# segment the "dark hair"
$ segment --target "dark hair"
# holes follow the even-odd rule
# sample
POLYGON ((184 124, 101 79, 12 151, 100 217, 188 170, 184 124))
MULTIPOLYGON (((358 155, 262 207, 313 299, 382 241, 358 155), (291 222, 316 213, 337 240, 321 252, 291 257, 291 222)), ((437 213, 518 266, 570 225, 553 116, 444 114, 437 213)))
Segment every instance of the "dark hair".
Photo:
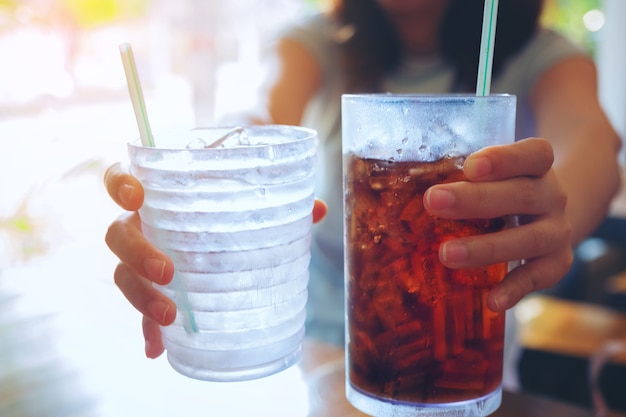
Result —
MULTIPOLYGON (((385 11, 380 7, 376 0, 336 0, 331 13, 341 26, 351 25, 354 29, 354 35, 341 44, 341 64, 346 76, 346 87, 349 92, 381 92, 383 77, 397 69, 404 59, 404 52, 399 38, 385 11)), ((455 90, 468 92, 475 88, 479 59, 484 0, 450 0, 450 4, 444 16, 440 33, 440 38, 443 56, 456 70, 455 90)), ((526 44, 536 31, 538 26, 544 0, 500 0, 499 5, 495 47, 493 61, 493 77, 496 78, 506 61, 526 44)))

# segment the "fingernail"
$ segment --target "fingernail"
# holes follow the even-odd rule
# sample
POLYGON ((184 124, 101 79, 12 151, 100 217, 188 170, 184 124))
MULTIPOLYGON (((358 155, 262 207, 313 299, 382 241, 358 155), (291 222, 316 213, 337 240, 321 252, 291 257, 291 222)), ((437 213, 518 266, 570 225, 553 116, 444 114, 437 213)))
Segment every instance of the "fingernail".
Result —
POLYGON ((158 259, 147 259, 144 263, 144 267, 148 278, 157 283, 160 283, 162 280, 165 267, 165 261, 158 259))
POLYGON ((163 302, 159 301, 153 301, 148 304, 148 310, 153 318, 158 321, 159 324, 164 324, 167 313, 169 309, 169 305, 163 302))
POLYGON ((430 209, 437 210, 445 209, 453 206, 455 198, 454 199, 454 194, 445 188, 433 188, 429 189, 426 195, 426 202, 430 209))
POLYGON ((505 306, 507 305, 509 297, 508 294, 502 294, 493 297, 493 302, 495 306, 495 311, 499 312, 505 310, 506 308, 505 306))
POLYGON ((443 244, 442 253, 442 257, 444 262, 454 263, 463 262, 467 260, 469 256, 469 252, 466 246, 458 243, 451 242, 447 242, 443 244))
POLYGON ((133 196, 135 191, 135 187, 132 186, 127 184, 123 184, 119 189, 118 188, 117 195, 120 201, 123 205, 128 205, 128 204, 131 200, 133 196))
POLYGON ((464 172, 467 177, 473 179, 481 178, 490 174, 492 170, 492 164, 489 158, 483 157, 470 157, 465 160, 464 172))

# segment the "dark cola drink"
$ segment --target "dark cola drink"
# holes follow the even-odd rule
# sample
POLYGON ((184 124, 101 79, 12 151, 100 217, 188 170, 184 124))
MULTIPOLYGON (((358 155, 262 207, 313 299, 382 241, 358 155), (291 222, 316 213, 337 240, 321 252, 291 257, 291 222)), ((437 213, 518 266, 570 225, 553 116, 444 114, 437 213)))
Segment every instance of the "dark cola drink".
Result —
POLYGON ((428 404, 460 402, 485 396, 495 391, 501 385, 504 335, 504 314, 493 312, 486 306, 486 298, 490 289, 502 280, 507 271, 506 263, 485 267, 461 270, 448 269, 439 262, 438 251, 441 242, 453 238, 499 231, 508 225, 505 219, 447 220, 435 218, 425 212, 422 203, 424 192, 433 184, 463 180, 462 159, 444 159, 433 163, 389 162, 348 156, 347 160, 346 193, 346 237, 348 329, 349 334, 348 355, 349 377, 352 387, 361 392, 387 401, 428 404))

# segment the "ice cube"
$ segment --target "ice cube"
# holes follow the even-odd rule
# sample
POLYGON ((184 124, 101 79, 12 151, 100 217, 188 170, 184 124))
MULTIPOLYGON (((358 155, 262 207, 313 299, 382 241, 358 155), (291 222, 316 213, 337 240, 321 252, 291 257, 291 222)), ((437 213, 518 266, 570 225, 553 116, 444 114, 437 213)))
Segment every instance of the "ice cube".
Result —
POLYGON ((387 355, 387 361, 400 373, 410 367, 420 367, 424 364, 424 360, 430 360, 432 357, 432 353, 429 348, 431 344, 431 340, 421 320, 416 318, 391 330, 380 333, 375 337, 374 342, 381 353, 387 355))
MULTIPOLYGON (((420 215, 424 212, 423 201, 422 203, 423 196, 419 194, 414 197, 406 204, 401 213, 399 219, 401 221, 407 222, 409 226, 413 224, 418 223, 418 219, 420 215)), ((433 222, 427 217, 422 218, 424 225, 428 225, 433 222)), ((412 231, 417 234, 421 234, 422 230, 418 229, 412 231)))
POLYGON ((389 265, 393 274, 393 276, 399 288, 400 288, 408 295, 418 295, 424 283, 424 278, 420 271, 413 268, 412 263, 411 254, 401 258, 389 265))
POLYGON ((207 144, 204 139, 203 139, 199 137, 195 138, 191 141, 187 143, 186 148, 187 149, 199 149, 208 148, 207 144))
POLYGON ((474 313, 471 308, 471 300, 464 296, 451 297, 445 300, 447 307, 447 342, 451 355, 460 355, 466 347, 467 331, 473 331, 473 325, 474 313))
POLYGON ((374 343, 368 336, 366 332, 355 330, 351 331, 349 347, 351 367, 358 371, 367 373, 367 370, 372 368, 373 364, 377 363, 379 359, 378 351, 374 343))
POLYGON ((484 357, 478 350, 466 349, 459 355, 451 359, 445 360, 442 364, 442 372, 440 378, 435 382, 435 386, 439 388, 452 389, 467 391, 478 391, 482 390, 486 383, 485 379, 488 368, 488 363, 484 357))
POLYGON ((234 145, 245 146, 250 145, 250 139, 247 131, 242 127, 236 127, 226 134, 223 138, 222 144, 229 140, 229 145, 234 145))
POLYGON ((407 375, 400 375, 384 384, 382 390, 387 396, 396 400, 406 400, 412 402, 416 401, 416 396, 420 394, 418 391, 416 394, 416 388, 422 388, 427 382, 427 376, 426 372, 417 372, 407 375))
POLYGON ((386 329, 392 329, 401 324, 407 319, 406 313, 401 303, 402 298, 402 294, 395 281, 392 271, 391 274, 387 273, 381 274, 383 279, 378 281, 372 295, 372 308, 376 311, 378 318, 386 329))
POLYGON ((250 139, 246 130, 242 127, 235 127, 222 136, 215 140, 208 142, 204 139, 200 137, 195 138, 189 142, 186 146, 187 149, 220 148, 244 146, 250 145, 250 139))
POLYGON ((433 334, 433 345, 434 355, 437 360, 445 360, 448 356, 448 349, 446 337, 446 329, 448 325, 446 318, 446 307, 444 301, 440 300, 433 305, 433 320, 432 324, 433 334))

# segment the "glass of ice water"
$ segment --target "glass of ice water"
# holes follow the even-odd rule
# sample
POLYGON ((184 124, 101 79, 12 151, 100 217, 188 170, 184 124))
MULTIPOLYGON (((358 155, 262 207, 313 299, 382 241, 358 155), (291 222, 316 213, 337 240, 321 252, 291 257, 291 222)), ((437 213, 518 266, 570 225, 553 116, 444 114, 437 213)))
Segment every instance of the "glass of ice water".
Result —
POLYGON ((317 144, 316 131, 300 127, 275 125, 233 129, 229 128, 196 129, 179 135, 156 137, 157 147, 143 147, 138 140, 128 144, 132 172, 145 188, 145 200, 140 212, 143 231, 147 239, 170 256, 176 266, 171 284, 158 288, 177 303, 177 317, 173 324, 162 329, 163 340, 169 362, 176 371, 191 378, 212 381, 238 381, 258 378, 276 373, 293 365, 300 357, 305 321, 317 144))

